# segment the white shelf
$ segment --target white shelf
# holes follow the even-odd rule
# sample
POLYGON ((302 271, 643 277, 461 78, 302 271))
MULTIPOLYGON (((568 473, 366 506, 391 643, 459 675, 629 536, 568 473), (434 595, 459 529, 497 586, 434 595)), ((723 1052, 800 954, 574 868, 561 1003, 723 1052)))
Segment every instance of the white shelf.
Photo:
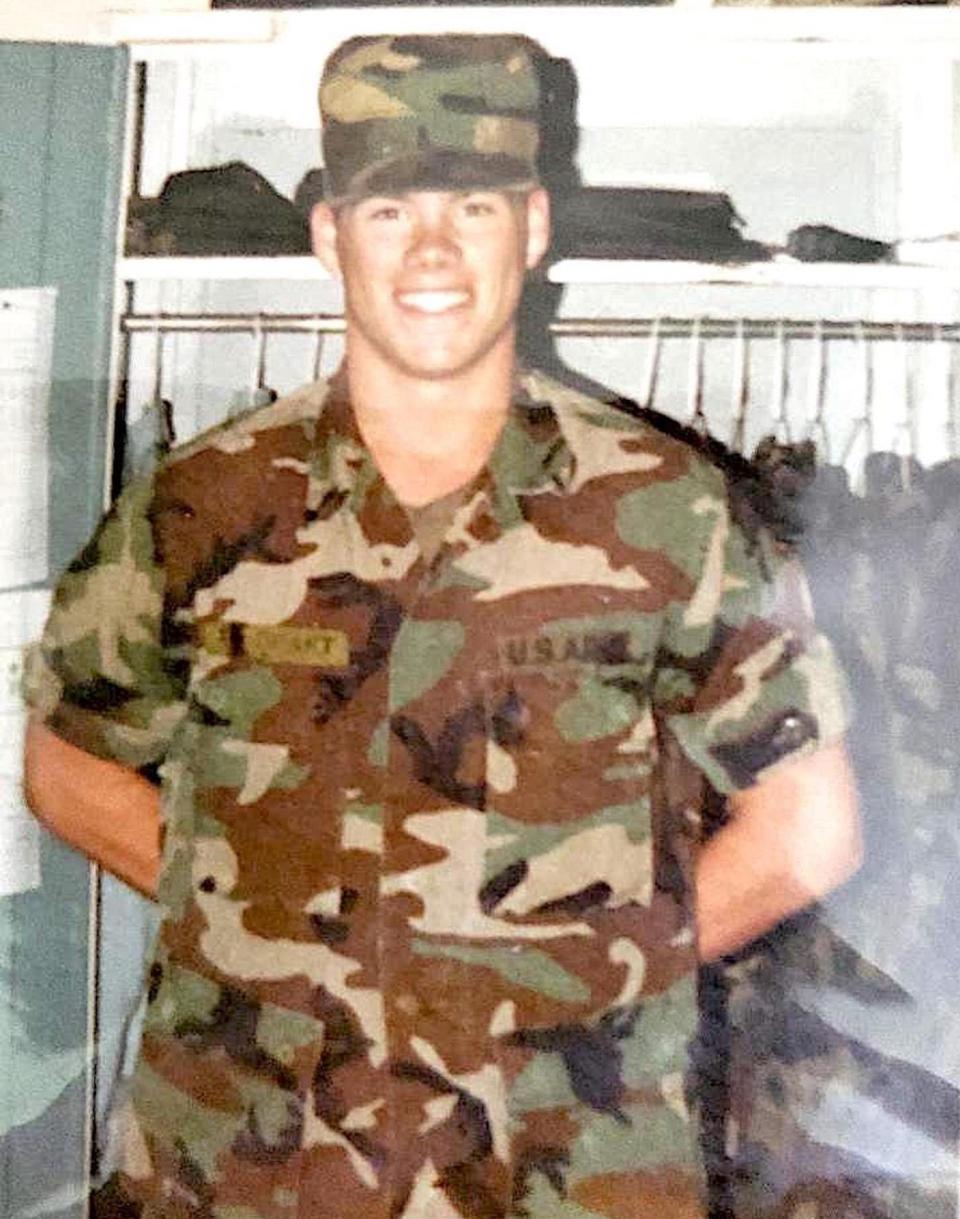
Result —
POLYGON ((170 257, 128 257, 120 260, 118 270, 120 279, 126 281, 220 280, 225 281, 249 280, 254 281, 302 281, 307 280, 328 281, 332 278, 315 257, 309 255, 256 257, 250 256, 170 257))
POLYGON ((688 261, 582 260, 564 260, 553 265, 548 272, 551 282, 566 284, 664 285, 668 284, 739 285, 786 287, 896 288, 905 289, 936 287, 960 289, 960 267, 892 264, 809 263, 779 257, 773 261, 735 265, 688 261))
POLYGON ((672 5, 638 9, 631 5, 591 6, 587 4, 540 5, 435 5, 328 8, 318 11, 280 10, 112 13, 99 19, 96 40, 130 44, 135 58, 173 58, 268 49, 320 63, 327 50, 352 34, 378 34, 389 27, 420 33, 437 33, 452 29, 485 32, 512 30, 539 38, 554 55, 577 55, 587 37, 596 42, 638 33, 646 44, 686 48, 691 43, 796 43, 804 54, 906 55, 930 51, 949 55, 958 41, 956 15, 948 11, 881 5, 843 9, 824 4, 782 9, 711 5, 704 0, 682 0, 672 5))
MULTIPOLYGON (((942 266, 887 264, 811 263, 782 260, 731 266, 702 262, 655 260, 651 261, 578 259, 558 261, 549 268, 548 279, 556 284, 680 285, 749 285, 753 286, 868 289, 875 288, 909 289, 940 288, 960 290, 960 266, 942 266)), ((120 280, 135 282, 191 280, 224 281, 329 281, 330 276, 313 256, 280 256, 276 257, 142 257, 122 259, 119 264, 120 280)))

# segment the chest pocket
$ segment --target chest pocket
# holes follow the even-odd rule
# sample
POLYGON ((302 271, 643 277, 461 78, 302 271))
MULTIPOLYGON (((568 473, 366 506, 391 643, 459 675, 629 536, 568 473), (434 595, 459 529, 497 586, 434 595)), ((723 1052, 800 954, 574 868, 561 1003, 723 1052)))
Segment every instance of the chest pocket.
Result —
POLYGON ((555 921, 634 901, 649 904, 653 885, 653 855, 649 785, 656 759, 656 739, 648 692, 651 665, 635 657, 611 635, 606 650, 582 637, 560 637, 544 642, 508 641, 501 646, 500 667, 482 678, 488 730, 486 769, 488 846, 481 903, 487 914, 513 921, 555 921))

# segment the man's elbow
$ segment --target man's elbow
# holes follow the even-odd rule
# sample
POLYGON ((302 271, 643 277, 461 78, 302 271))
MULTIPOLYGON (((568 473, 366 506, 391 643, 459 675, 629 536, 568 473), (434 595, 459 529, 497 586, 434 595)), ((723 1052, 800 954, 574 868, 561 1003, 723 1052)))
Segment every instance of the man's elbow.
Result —
POLYGON ((69 772, 65 773, 64 760, 72 750, 39 721, 31 720, 28 725, 25 743, 23 770, 23 794, 27 805, 38 821, 53 835, 72 846, 82 849, 82 843, 78 841, 75 808, 82 783, 82 776, 71 777, 69 772))
POLYGON ((23 760, 23 793, 26 804, 35 817, 51 832, 57 833, 56 818, 54 814, 54 803, 50 797, 50 768, 45 765, 43 757, 45 743, 50 731, 34 720, 29 720, 27 728, 23 760))
POLYGON ((784 892, 805 903, 820 899, 849 879, 862 864, 863 852, 857 785, 843 741, 837 741, 786 765, 742 796, 740 811, 746 813, 759 838, 766 844, 766 855, 784 887, 784 892))
POLYGON ((826 815, 818 818, 815 826, 804 824, 798 827, 786 861, 793 886, 813 900, 822 898, 849 880, 863 864, 864 850, 860 819, 855 799, 835 803, 825 810, 826 815))

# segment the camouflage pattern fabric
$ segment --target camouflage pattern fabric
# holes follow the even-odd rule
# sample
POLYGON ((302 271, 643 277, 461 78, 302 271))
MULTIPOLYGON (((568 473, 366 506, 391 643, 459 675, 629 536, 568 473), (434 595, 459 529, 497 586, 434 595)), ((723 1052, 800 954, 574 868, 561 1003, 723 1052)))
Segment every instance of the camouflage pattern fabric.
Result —
POLYGON ((960 873, 958 716, 955 594, 960 516, 960 467, 953 463, 923 471, 893 454, 873 454, 865 464, 866 495, 853 495, 843 469, 814 466, 813 453, 769 446, 763 456, 793 500, 795 517, 806 523, 801 550, 819 620, 836 647, 857 699, 858 715, 848 739, 860 789, 866 848, 861 873, 827 902, 758 943, 729 970, 732 1104, 730 1119, 733 1214, 742 1219, 954 1219, 957 1212, 957 1169, 960 1158, 960 1018, 957 1014, 956 979, 960 966, 956 894, 960 873))
POLYGON ((327 62, 319 91, 325 166, 325 193, 331 201, 417 189, 528 188, 537 182, 540 90, 534 62, 545 53, 531 40, 519 35, 361 36, 342 44, 327 62))
POLYGON ((901 1037, 901 1053, 870 1044, 870 1028, 863 1040, 837 1028, 824 999, 841 994, 873 1011, 879 1025, 891 1011, 905 1030, 916 1027, 922 1020, 915 998, 836 935, 820 911, 811 911, 787 924, 756 945, 729 971, 731 1024, 730 1195, 735 1219, 954 1219, 956 1212, 956 1166, 960 1128, 960 1090, 948 1079, 909 1060, 909 1036, 901 1037))
POLYGON ((504 1219, 701 1219, 706 1214, 689 1049, 697 1027, 695 949, 690 907, 691 864, 700 833, 696 808, 667 790, 659 742, 668 739, 724 792, 749 784, 784 758, 812 750, 844 730, 844 692, 827 645, 806 619, 800 577, 761 537, 752 546, 730 517, 724 476, 690 447, 617 410, 530 371, 486 468, 468 490, 432 563, 424 563, 409 522, 362 444, 341 382, 315 386, 210 432, 127 489, 61 584, 33 674, 33 698, 57 733, 93 752, 161 774, 165 815, 162 928, 148 977, 149 1008, 129 1106, 115 1117, 123 1142, 123 1172, 101 1197, 102 1213, 153 1219, 504 1219))

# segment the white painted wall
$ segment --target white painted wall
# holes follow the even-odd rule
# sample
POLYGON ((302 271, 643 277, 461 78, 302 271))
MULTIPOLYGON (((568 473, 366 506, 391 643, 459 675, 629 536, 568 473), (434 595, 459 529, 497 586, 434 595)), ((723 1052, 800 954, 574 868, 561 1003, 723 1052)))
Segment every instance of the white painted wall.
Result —
POLYGON ((42 0, 38 3, 31 3, 27 0, 0 0, 0 40, 111 42, 112 24, 117 15, 196 12, 210 9, 209 0, 42 0))
MULTIPOLYGON (((877 13, 870 13, 875 42, 843 36, 830 43, 779 38, 766 13, 738 25, 730 11, 665 22, 662 10, 546 10, 529 7, 508 10, 429 9, 304 12, 228 28, 251 41, 184 46, 141 44, 150 77, 141 190, 155 194, 171 171, 244 159, 289 197, 304 172, 319 163, 315 87, 324 56, 347 34, 395 29, 514 28, 536 36, 553 55, 571 57, 579 79, 579 166, 586 182, 638 184, 663 178, 711 183, 731 195, 751 237, 778 244, 794 226, 818 222, 886 239, 960 227, 956 191, 936 189, 958 173, 951 98, 960 45, 894 39, 877 13)), ((559 308, 565 316, 641 315, 947 319, 955 315, 959 295, 878 290, 600 284, 567 286, 559 308)), ((182 336, 167 339, 166 384, 176 401, 182 434, 210 425, 247 392, 250 340, 237 336, 198 340, 182 336)), ((335 312, 340 301, 334 285, 308 282, 230 283, 212 281, 141 286, 136 296, 139 311, 335 312)), ((642 392, 648 355, 642 340, 564 340, 560 353, 570 365, 630 396, 642 392)), ((831 356, 829 414, 836 453, 846 452, 856 420, 864 414, 862 361, 849 345, 831 356)), ((892 444, 902 419, 903 352, 885 351, 871 380, 878 444, 892 444)), ((756 344, 751 355, 748 443, 768 429, 778 408, 775 346, 756 344)), ((707 412, 719 436, 730 436, 736 396, 729 385, 735 359, 732 344, 713 343, 706 356, 707 412)), ((940 457, 944 441, 945 377, 930 374, 929 349, 909 355, 926 390, 925 457, 940 457)), ((313 356, 307 339, 270 340, 267 376, 280 392, 302 382, 313 356)), ((676 342, 665 350, 656 406, 682 417, 689 411, 688 352, 676 342)), ((788 407, 800 435, 815 404, 810 393, 812 344, 791 344, 788 407)), ((210 13, 195 28, 226 29, 226 13, 210 13)), ((146 370, 133 409, 152 392, 152 376, 146 370)), ((138 343, 146 359, 153 347, 145 338, 138 343)))

